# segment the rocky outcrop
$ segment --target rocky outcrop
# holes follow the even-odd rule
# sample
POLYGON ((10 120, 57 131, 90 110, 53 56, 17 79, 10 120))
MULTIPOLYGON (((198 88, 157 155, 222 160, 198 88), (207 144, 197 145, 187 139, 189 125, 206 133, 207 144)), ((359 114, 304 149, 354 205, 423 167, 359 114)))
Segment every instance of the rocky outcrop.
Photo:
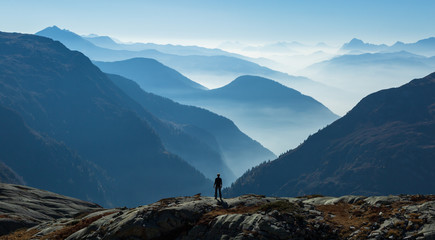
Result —
POLYGON ((87 213, 103 209, 99 205, 41 190, 25 186, 0 183, 0 235, 5 235, 18 229, 31 227, 46 222, 61 218, 72 218, 77 215, 83 213, 87 213))
POLYGON ((27 229, 23 229, 2 237, 6 239, 63 239, 222 239, 435 239, 435 195, 412 195, 367 197, 359 196, 328 197, 318 196, 307 196, 295 198, 273 197, 268 197, 256 195, 245 195, 220 201, 207 197, 197 195, 190 197, 182 197, 163 199, 155 203, 134 208, 98 209, 80 215, 48 220, 36 226, 27 229))

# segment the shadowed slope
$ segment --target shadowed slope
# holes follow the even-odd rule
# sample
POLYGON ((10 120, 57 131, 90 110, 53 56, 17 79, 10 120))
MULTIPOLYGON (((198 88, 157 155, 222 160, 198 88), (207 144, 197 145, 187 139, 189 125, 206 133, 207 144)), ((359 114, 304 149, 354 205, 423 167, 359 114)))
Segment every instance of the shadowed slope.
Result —
MULTIPOLYGON (((58 192, 62 194, 75 197, 107 204, 104 186, 107 181, 101 171, 97 169, 94 165, 82 159, 75 153, 63 145, 48 137, 39 134, 27 127, 22 119, 17 113, 0 106, 0 130, 1 134, 0 143, 0 159, 12 169, 8 169, 15 175, 18 174, 19 184, 27 183, 32 186, 58 192)), ((14 183, 17 181, 11 181, 6 179, 8 183, 14 183)))
POLYGON ((42 37, 29 35, 0 33, 0 103, 18 112, 30 127, 55 139, 63 142, 69 147, 77 151, 80 156, 104 168, 113 180, 110 187, 114 191, 113 200, 114 204, 135 204, 152 201, 170 195, 181 195, 204 191, 211 185, 200 173, 178 157, 166 152, 158 136, 147 122, 159 122, 156 118, 147 112, 112 83, 89 59, 79 52, 71 51, 58 42, 42 37), (141 183, 142 190, 138 192, 135 184, 141 183))
MULTIPOLYGON (((196 107, 183 105, 159 96, 145 92, 134 82, 119 76, 113 75, 108 75, 115 83, 119 87, 153 114, 160 118, 179 124, 186 131, 192 135, 196 136, 222 156, 229 169, 233 169, 237 166, 237 162, 250 161, 255 161, 259 159, 263 161, 274 158, 274 155, 269 151, 240 131, 234 123, 224 117, 215 114, 207 110, 196 107), (246 152, 249 152, 253 155, 245 156, 246 152)), ((227 179, 235 180, 229 175, 222 175, 227 179)), ((203 167, 212 168, 213 164, 203 167)), ((214 173, 218 170, 223 168, 215 168, 214 173)), ((203 162, 211 160, 202 159, 203 162)), ((212 177, 216 176, 213 173, 212 177)))
POLYGON ((259 166, 242 176, 227 192, 232 195, 236 195, 244 193, 256 193, 288 196, 315 193, 332 195, 353 194, 388 194, 411 193, 431 193, 435 187, 435 94, 435 73, 424 78, 414 80, 398 88, 384 90, 370 95, 365 98, 345 116, 307 139, 301 146, 281 156, 276 160, 259 166))

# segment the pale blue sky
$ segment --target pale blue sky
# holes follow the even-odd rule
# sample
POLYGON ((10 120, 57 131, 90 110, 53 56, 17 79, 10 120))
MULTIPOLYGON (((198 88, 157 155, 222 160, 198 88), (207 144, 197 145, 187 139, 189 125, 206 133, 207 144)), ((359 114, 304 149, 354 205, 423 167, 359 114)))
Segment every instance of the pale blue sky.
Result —
POLYGON ((411 42, 424 38, 435 36, 435 1, 431 0, 288 0, 175 0, 171 1, 165 0, 152 1, 136 0, 115 1, 111 0, 0 0, 0 31, 34 33, 48 26, 56 25, 80 34, 95 33, 101 35, 108 35, 126 41, 156 41, 180 43, 184 40, 193 42, 214 43, 229 41, 239 41, 249 43, 267 43, 279 41, 298 41, 308 43, 325 42, 331 44, 340 44, 356 37, 372 43, 386 43, 391 44, 398 40, 406 42, 411 42))

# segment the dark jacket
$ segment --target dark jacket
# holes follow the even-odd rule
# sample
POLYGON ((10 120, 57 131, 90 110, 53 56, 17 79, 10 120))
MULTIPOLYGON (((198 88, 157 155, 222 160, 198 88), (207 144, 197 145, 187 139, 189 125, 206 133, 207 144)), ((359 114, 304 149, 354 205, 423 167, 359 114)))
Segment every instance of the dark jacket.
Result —
POLYGON ((219 177, 218 176, 215 180, 214 185, 215 188, 221 188, 222 186, 222 179, 219 177))

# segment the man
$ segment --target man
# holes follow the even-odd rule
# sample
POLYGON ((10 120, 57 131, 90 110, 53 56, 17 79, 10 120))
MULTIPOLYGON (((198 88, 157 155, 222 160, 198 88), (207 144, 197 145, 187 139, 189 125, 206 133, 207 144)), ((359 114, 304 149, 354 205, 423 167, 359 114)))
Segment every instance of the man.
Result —
POLYGON ((222 199, 222 195, 221 191, 222 185, 222 179, 220 178, 220 174, 217 174, 217 178, 216 178, 214 183, 215 193, 215 199, 217 199, 217 192, 219 189, 219 194, 221 201, 222 199))

